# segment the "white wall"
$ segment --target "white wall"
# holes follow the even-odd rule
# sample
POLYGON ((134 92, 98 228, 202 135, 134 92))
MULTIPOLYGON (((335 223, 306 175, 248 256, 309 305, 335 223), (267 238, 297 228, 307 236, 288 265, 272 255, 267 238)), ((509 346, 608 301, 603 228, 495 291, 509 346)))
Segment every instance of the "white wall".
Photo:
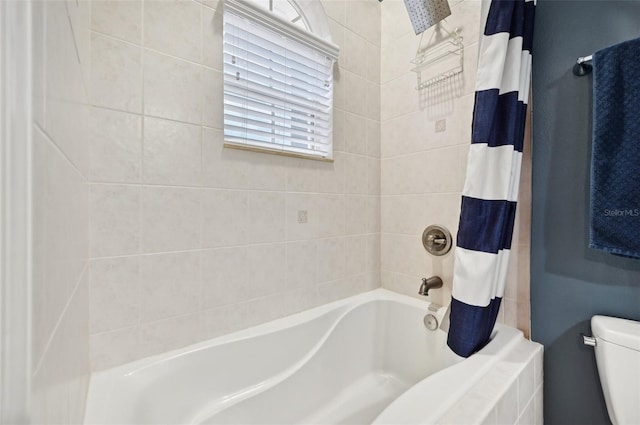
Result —
MULTIPOLYGON (((419 47, 437 46, 446 34, 439 26, 427 30, 422 37, 414 35, 403 0, 386 0, 382 3, 381 80, 381 177, 382 287, 417 297, 421 278, 439 274, 443 279, 446 287, 431 292, 430 299, 436 303, 447 304, 451 295, 454 249, 444 257, 434 257, 427 254, 421 243, 421 233, 429 224, 443 224, 451 231, 455 243, 468 151, 470 142, 480 28, 480 0, 449 1, 453 14, 443 23, 449 31, 459 28, 464 39, 464 70, 462 74, 436 86, 418 91, 416 76, 409 61, 415 56, 419 47), (446 131, 436 133, 436 121, 445 120, 446 131)), ((512 250, 512 259, 505 296, 499 320, 528 332, 529 326, 528 265, 530 189, 530 144, 526 143, 523 165, 521 200, 517 220, 517 227, 512 250)), ((447 69, 450 62, 445 62, 423 71, 424 81, 447 69)))
POLYGON ((33 202, 33 288, 32 297, 33 423, 41 424, 50 423, 68 424, 82 422, 90 369, 89 362, 89 306, 87 261, 88 257, 88 151, 87 147, 89 110, 87 84, 89 72, 89 29, 90 7, 88 2, 58 0, 33 2, 33 202))
POLYGON ((324 3, 335 42, 342 47, 340 65, 336 72, 334 137, 335 163, 329 163, 222 148, 221 9, 216 1, 94 1, 91 25, 91 56, 92 60, 89 159, 91 362, 95 371, 200 341, 379 286, 380 102, 380 5, 375 1, 331 0, 324 3), (308 211, 308 223, 298 224, 297 211, 308 211))

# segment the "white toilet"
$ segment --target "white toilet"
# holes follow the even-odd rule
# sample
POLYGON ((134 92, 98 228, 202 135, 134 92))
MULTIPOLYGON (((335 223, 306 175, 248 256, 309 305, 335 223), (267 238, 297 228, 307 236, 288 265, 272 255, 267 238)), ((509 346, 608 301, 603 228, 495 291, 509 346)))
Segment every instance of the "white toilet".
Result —
MULTIPOLYGON (((614 425, 640 425, 640 322, 604 316, 593 316, 591 320, 591 326, 595 342, 595 351, 597 366, 609 416, 614 425)), ((588 343, 587 338, 584 343, 588 343)))

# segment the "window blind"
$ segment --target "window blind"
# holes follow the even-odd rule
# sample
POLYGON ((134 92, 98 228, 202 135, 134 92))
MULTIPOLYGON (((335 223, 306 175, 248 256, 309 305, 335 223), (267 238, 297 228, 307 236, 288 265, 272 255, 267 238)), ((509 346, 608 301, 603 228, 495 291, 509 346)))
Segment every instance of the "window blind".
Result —
POLYGON ((223 51, 224 97, 224 129, 225 145, 233 147, 250 147, 291 153, 304 156, 332 158, 332 146, 333 63, 338 54, 338 47, 268 12, 241 0, 225 0, 224 16, 223 51))

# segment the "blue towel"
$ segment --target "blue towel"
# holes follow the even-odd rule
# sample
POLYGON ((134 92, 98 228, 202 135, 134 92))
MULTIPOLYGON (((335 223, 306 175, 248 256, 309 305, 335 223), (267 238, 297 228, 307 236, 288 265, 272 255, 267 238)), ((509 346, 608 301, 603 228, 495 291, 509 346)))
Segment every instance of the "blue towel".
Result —
POLYGON ((606 251, 610 253, 629 257, 640 258, 640 46, 640 38, 615 45, 596 52, 593 57, 594 82, 593 119, 593 145, 591 171, 591 206, 590 247, 606 251))

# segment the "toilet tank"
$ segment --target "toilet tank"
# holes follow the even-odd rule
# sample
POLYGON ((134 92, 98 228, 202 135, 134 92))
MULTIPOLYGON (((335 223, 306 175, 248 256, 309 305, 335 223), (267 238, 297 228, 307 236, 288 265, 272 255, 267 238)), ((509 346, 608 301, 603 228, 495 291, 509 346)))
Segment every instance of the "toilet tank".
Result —
POLYGON ((610 419, 614 425, 635 425, 640 424, 640 322, 604 316, 594 316, 591 320, 591 326, 593 335, 597 340, 595 350, 597 366, 610 419))

